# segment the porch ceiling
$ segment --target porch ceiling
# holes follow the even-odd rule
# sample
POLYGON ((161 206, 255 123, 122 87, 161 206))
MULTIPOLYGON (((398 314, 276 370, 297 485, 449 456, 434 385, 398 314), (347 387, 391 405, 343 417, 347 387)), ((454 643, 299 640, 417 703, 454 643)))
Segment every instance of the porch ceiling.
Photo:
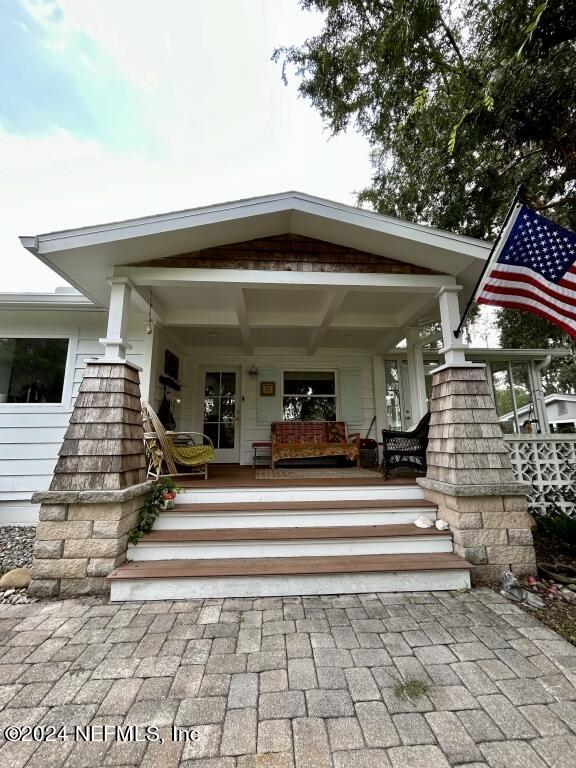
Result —
POLYGON ((431 269, 453 277, 464 286, 464 293, 471 291, 490 249, 489 243, 426 227, 296 192, 289 192, 133 220, 20 238, 25 247, 96 303, 108 306, 110 291, 105 279, 113 274, 116 267, 216 246, 287 233, 303 235, 431 269))
MULTIPOLYGON (((424 293, 381 287, 379 291, 369 284, 362 290, 343 286, 314 288, 305 285, 281 286, 275 285, 245 288, 231 282, 224 286, 211 284, 161 285, 152 287, 153 305, 172 336, 182 347, 190 352, 215 348, 250 354, 259 349, 288 348, 311 354, 323 349, 357 349, 365 351, 385 351, 393 346, 404 336, 406 323, 437 320, 436 293, 440 280, 434 276, 434 284, 424 293)), ((415 279, 430 280, 429 276, 409 276, 415 279)))

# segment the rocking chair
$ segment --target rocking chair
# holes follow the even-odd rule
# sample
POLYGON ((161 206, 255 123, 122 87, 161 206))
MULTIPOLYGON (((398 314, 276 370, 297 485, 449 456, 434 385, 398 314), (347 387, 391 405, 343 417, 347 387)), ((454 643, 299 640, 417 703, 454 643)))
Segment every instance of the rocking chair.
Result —
POLYGON ((195 432, 166 431, 155 412, 148 403, 142 403, 142 409, 144 428, 144 438, 148 463, 148 476, 157 480, 161 475, 192 476, 200 475, 208 479, 208 462, 214 459, 214 448, 212 440, 208 436, 195 432))
POLYGON ((430 417, 429 411, 420 421, 414 430, 405 431, 382 430, 383 452, 380 468, 386 478, 391 469, 399 467, 410 468, 425 475, 427 466, 426 455, 430 417))

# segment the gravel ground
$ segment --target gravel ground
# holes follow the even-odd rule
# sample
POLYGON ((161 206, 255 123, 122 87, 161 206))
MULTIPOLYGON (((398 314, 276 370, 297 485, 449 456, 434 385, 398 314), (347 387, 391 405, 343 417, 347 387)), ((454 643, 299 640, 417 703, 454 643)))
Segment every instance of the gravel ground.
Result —
POLYGON ((34 526, 4 526, 0 528, 0 574, 17 567, 30 567, 32 564, 32 559, 33 547, 36 529, 34 526))

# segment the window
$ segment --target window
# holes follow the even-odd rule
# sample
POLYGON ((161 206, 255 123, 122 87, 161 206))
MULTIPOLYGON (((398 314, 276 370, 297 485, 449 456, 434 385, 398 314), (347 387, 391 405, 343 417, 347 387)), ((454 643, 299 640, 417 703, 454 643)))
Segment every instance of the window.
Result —
POLYGON ((536 414, 533 407, 530 383, 529 367, 526 362, 511 363, 504 362, 502 363, 491 363, 491 371, 496 411, 504 433, 518 433, 536 431, 536 414))
POLYGON ((69 340, 61 338, 0 338, 0 403, 61 403, 62 399, 69 340))
POLYGON ((284 420, 325 420, 332 421, 336 420, 336 397, 335 376, 334 372, 285 371, 283 377, 283 396, 282 411, 284 420))
POLYGON ((387 423, 387 429, 392 430, 402 430, 400 379, 399 365, 397 360, 387 360, 384 362, 385 374, 385 390, 387 423))

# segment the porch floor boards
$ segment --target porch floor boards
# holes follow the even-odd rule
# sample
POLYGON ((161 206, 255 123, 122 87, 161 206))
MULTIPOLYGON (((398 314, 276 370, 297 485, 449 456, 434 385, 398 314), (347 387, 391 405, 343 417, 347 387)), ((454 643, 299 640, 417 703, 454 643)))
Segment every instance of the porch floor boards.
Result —
POLYGON ((263 488, 324 486, 326 487, 361 486, 378 486, 384 488, 388 486, 403 485, 414 485, 416 475, 404 475, 390 479, 385 479, 379 471, 373 470, 374 477, 327 478, 325 477, 268 479, 256 480, 255 471, 251 465, 209 464, 207 481, 202 477, 174 475, 173 478, 176 484, 186 489, 219 488, 250 488, 254 487, 263 488))
POLYGON ((136 561, 126 563, 111 572, 108 576, 109 580, 175 578, 302 575, 357 573, 369 573, 448 570, 471 570, 472 566, 455 553, 438 553, 420 554, 340 556, 319 557, 245 558, 223 559, 136 561))
POLYGON ((190 529, 154 530, 142 537, 141 543, 182 542, 212 541, 273 540, 339 539, 386 538, 390 537, 437 536, 442 537, 451 536, 450 532, 438 530, 434 527, 421 529, 411 524, 391 524, 387 525, 302 527, 298 528, 264 528, 190 529))

